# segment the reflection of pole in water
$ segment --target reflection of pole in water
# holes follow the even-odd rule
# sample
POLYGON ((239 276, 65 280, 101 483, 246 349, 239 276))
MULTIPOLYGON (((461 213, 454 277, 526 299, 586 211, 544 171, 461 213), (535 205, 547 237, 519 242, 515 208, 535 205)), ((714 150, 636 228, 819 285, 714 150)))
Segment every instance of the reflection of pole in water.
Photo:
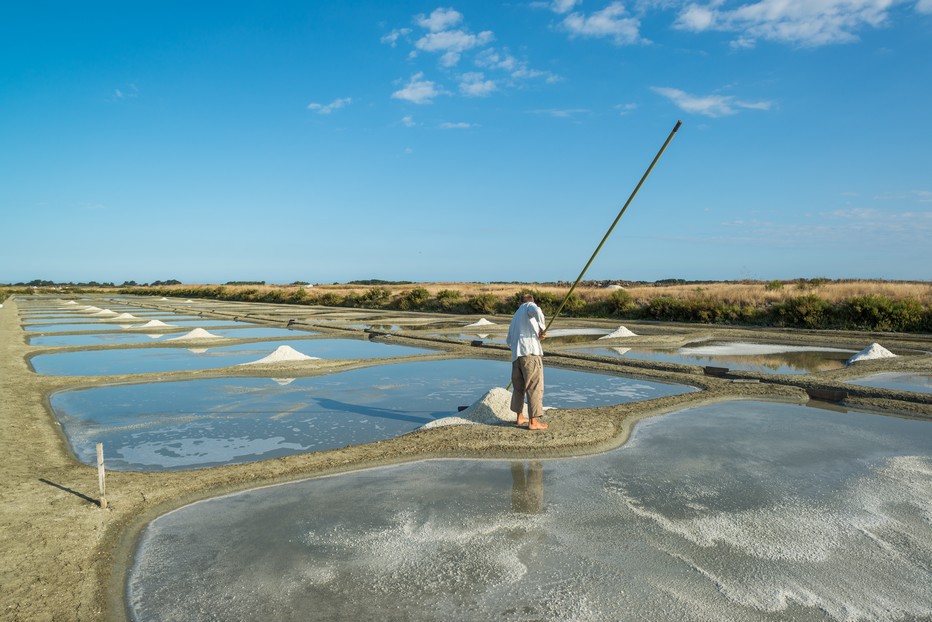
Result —
POLYGON ((512 495, 512 510, 517 513, 534 514, 543 512, 543 465, 539 462, 528 463, 526 471, 524 463, 518 462, 512 462, 511 469, 513 482, 512 495))

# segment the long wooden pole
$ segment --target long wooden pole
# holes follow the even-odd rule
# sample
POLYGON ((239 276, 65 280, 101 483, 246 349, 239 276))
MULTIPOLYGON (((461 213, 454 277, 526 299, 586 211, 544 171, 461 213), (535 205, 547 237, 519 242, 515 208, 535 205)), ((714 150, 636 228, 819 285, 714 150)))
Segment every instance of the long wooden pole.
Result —
POLYGON ((549 328, 563 309, 573 292, 600 251, 615 227, 629 206, 667 147, 682 124, 682 121, 678 120, 660 149, 654 158, 611 225, 607 231, 561 303, 547 324, 545 331, 549 328))
MULTIPOLYGON (((645 172, 625 203, 584 267, 557 309, 546 325, 544 332, 547 331, 562 311, 574 291, 609 237, 647 178, 682 124, 682 120, 678 120, 645 172)), ((506 388, 510 390, 512 383, 506 388)))

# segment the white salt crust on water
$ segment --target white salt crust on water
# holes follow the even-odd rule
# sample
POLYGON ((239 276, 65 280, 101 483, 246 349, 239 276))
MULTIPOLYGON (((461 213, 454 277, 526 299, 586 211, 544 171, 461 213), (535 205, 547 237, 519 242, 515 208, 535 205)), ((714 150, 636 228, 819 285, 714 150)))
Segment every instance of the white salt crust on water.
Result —
POLYGON ((635 333, 628 329, 624 326, 619 326, 619 328, 612 332, 599 338, 600 339, 611 339, 616 338, 637 336, 635 333))
POLYGON ((176 340, 206 339, 223 338, 218 335, 213 334, 202 328, 195 328, 186 334, 168 339, 167 341, 176 340))
POLYGON ((299 352, 286 345, 281 345, 273 353, 263 358, 252 362, 242 363, 239 365, 268 364, 282 362, 308 360, 319 360, 319 357, 312 357, 299 352))
POLYGON ((479 321, 466 325, 466 327, 471 327, 486 326, 495 325, 493 322, 489 321, 482 317, 479 321))
POLYGON ((492 389, 476 402, 455 416, 441 418, 425 424, 421 429, 427 429, 451 425, 478 424, 497 425, 501 423, 515 423, 516 417, 510 408, 511 393, 503 388, 498 387, 492 389))
POLYGON ((847 360, 848 365, 864 360, 871 360, 896 357, 897 356, 877 343, 872 343, 871 345, 856 354, 847 360))

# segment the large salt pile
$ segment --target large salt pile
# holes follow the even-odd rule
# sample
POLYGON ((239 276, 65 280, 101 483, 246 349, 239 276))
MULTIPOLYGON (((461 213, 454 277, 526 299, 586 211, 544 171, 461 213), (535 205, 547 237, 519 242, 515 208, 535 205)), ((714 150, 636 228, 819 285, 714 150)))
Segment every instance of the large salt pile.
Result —
POLYGON ((259 360, 240 364, 241 365, 264 364, 270 364, 284 362, 307 360, 318 360, 318 357, 311 357, 297 351, 286 345, 281 345, 273 353, 259 360))
POLYGON ((455 416, 441 418, 423 425, 422 430, 450 425, 479 424, 498 425, 502 423, 515 423, 516 419, 515 413, 510 410, 511 393, 503 388, 493 388, 479 400, 455 416))
POLYGON ((114 316, 118 315, 117 313, 109 309, 98 310, 97 312, 92 314, 94 316, 114 316))
POLYGON ((472 327, 485 326, 494 325, 494 323, 485 319, 486 318, 482 318, 479 320, 471 324, 466 325, 466 327, 472 327))
POLYGON ((601 339, 609 339, 616 338, 637 336, 635 333, 623 326, 621 326, 613 332, 598 338, 601 339))
POLYGON ((129 313, 122 313, 113 318, 114 320, 135 319, 139 319, 138 317, 133 315, 129 313))
POLYGON ((859 352, 847 360, 848 365, 865 360, 872 360, 884 358, 889 358, 898 356, 876 343, 870 344, 870 346, 859 352))
POLYGON ((94 306, 88 306, 81 310, 90 313, 101 311, 102 310, 98 307, 94 306))
POLYGON ((213 334, 202 328, 195 328, 186 334, 168 339, 169 340, 180 340, 203 339, 223 338, 218 335, 213 334))

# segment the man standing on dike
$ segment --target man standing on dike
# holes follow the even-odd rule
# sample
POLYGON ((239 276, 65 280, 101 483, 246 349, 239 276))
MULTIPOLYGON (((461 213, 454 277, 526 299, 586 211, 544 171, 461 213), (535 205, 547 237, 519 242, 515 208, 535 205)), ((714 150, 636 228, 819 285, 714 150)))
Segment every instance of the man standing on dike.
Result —
POLYGON ((543 352, 540 340, 545 338, 545 319, 542 310, 535 303, 532 295, 524 294, 521 299, 522 303, 515 313, 511 322, 506 340, 512 351, 512 374, 513 392, 511 400, 511 410, 517 414, 517 425, 522 426, 527 424, 529 430, 544 430, 549 426, 541 420, 543 409, 543 394, 544 390, 542 356, 543 352), (525 418, 523 414, 525 396, 527 396, 529 418, 525 418))

